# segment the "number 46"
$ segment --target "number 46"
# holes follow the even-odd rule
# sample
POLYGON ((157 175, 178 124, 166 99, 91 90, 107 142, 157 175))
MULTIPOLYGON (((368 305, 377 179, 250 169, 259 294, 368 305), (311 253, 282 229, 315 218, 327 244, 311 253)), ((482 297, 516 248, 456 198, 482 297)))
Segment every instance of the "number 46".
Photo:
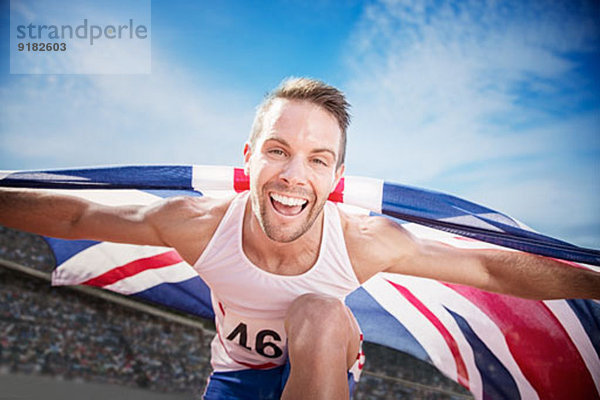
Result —
MULTIPOLYGON (((272 342, 265 342, 265 339, 270 338, 276 341, 282 341, 280 336, 276 331, 265 329, 267 330, 262 330, 257 333, 255 345, 256 352, 263 356, 270 358, 278 358, 284 353, 277 345, 272 342), (266 351, 267 349, 271 349, 270 351, 266 351)), ((248 337, 246 324, 242 322, 227 336, 227 340, 234 341, 239 334, 239 344, 243 347, 251 351, 253 349, 247 346, 247 341, 248 337)))

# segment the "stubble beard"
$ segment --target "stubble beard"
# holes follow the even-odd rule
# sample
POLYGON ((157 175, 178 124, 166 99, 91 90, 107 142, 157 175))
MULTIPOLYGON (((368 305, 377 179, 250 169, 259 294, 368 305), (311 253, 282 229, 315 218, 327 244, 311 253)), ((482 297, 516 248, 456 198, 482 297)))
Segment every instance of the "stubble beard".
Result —
MULTIPOLYGON (((304 235, 313 225, 323 209, 327 199, 320 200, 317 204, 315 201, 310 201, 308 205, 309 209, 301 211, 306 214, 304 220, 299 227, 288 233, 288 229, 284 229, 279 225, 270 220, 267 213, 267 207, 272 207, 270 196, 264 192, 262 196, 256 195, 252 196, 252 205, 253 211, 263 231, 270 240, 282 243, 290 243, 304 235)), ((316 199, 313 195, 311 197, 316 199)))

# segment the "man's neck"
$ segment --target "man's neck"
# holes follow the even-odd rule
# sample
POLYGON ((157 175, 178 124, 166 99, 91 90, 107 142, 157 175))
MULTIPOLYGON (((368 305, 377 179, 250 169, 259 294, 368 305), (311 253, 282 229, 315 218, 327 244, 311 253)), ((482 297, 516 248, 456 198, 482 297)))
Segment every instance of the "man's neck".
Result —
POLYGON ((268 272, 281 275, 299 275, 311 269, 318 259, 323 230, 324 212, 320 215, 308 231, 294 241, 285 243, 274 241, 267 236, 260 225, 251 207, 251 202, 248 202, 245 209, 242 233, 242 248, 247 257, 255 266, 268 272))

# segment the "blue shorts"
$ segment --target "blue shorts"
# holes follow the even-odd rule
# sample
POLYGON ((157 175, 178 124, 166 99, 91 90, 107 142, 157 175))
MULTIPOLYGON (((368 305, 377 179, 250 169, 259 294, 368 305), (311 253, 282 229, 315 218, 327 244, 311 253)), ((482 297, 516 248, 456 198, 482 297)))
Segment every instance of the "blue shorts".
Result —
MULTIPOLYGON (((289 376, 290 369, 289 362, 282 366, 265 370, 255 370, 251 369, 227 372, 213 372, 210 377, 203 398, 205 400, 280 400, 285 385, 289 376)), ((353 374, 348 371, 348 381, 351 399, 356 385, 353 374)))

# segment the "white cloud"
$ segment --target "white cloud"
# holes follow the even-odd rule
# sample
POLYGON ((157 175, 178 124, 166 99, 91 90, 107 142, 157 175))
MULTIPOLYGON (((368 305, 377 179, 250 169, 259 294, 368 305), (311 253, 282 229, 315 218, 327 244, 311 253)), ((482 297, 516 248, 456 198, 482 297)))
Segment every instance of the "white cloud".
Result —
MULTIPOLYGON (((0 89, 0 100, 3 106, 0 112, 0 157, 3 169, 68 167, 101 164, 164 163, 240 164, 242 147, 251 123, 254 101, 237 89, 219 87, 200 71, 186 69, 182 60, 173 59, 155 44, 152 49, 152 74, 134 74, 149 71, 149 40, 144 47, 126 40, 100 40, 92 47, 84 40, 70 40, 66 52, 41 56, 31 53, 28 62, 40 71, 76 72, 93 71, 110 74, 126 70, 128 75, 11 75, 0 89)), ((89 24, 114 25, 132 20, 149 25, 150 2, 121 2, 114 0, 100 7, 93 1, 80 2, 66 10, 60 6, 61 1, 15 3, 14 16, 30 22, 36 12, 44 17, 41 23, 81 25, 86 18, 89 24)))
POLYGON ((354 74, 346 86, 353 106, 354 122, 350 133, 348 154, 350 173, 382 177, 386 179, 451 191, 461 196, 496 207, 535 227, 548 228, 547 217, 555 215, 552 233, 587 245, 600 246, 600 182, 597 178, 600 153, 599 109, 574 112, 590 96, 598 104, 598 93, 590 93, 584 76, 577 73, 577 60, 564 54, 598 52, 598 26, 577 3, 560 3, 451 1, 445 2, 422 1, 412 5, 389 1, 369 5, 349 45, 348 61, 354 74), (582 238, 573 236, 574 225, 596 226, 595 231, 582 238), (542 165, 543 173, 527 170, 530 165, 542 165))
POLYGON ((240 164, 241 150, 252 120, 253 101, 234 90, 214 86, 198 72, 192 73, 177 65, 166 62, 156 53, 151 75, 126 75, 104 76, 96 75, 62 76, 45 75, 16 77, 0 89, 0 96, 3 106, 0 115, 2 121, 0 138, 3 169, 44 168, 105 164, 162 163, 240 164), (11 160, 19 160, 17 165, 6 164, 11 160))

